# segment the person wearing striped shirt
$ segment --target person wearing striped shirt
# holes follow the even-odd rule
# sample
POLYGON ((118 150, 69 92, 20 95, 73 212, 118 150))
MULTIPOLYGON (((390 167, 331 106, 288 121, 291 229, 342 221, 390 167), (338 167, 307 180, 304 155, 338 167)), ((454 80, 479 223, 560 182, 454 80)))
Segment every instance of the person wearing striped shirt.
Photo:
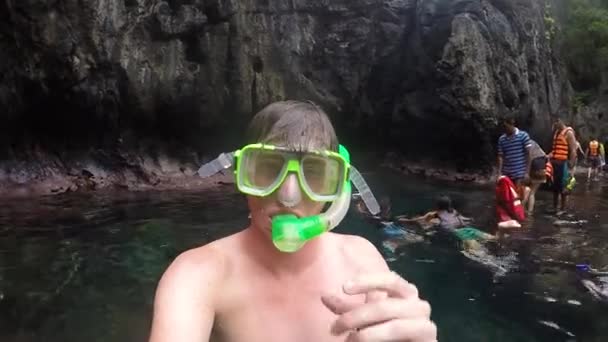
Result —
POLYGON ((523 182, 528 179, 531 165, 530 150, 532 142, 527 132, 517 129, 514 118, 506 118, 502 121, 505 132, 498 140, 498 169, 499 175, 498 179, 503 175, 509 177, 518 188, 518 191, 523 199, 523 182))

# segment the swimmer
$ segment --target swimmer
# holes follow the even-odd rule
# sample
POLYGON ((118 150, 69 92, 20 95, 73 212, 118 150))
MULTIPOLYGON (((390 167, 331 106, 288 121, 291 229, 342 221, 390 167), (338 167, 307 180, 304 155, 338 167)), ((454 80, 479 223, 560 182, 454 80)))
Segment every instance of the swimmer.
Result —
POLYGON ((447 196, 440 196, 437 201, 436 206, 436 210, 429 212, 424 215, 410 219, 404 218, 398 218, 399 223, 416 223, 422 228, 426 230, 431 229, 436 229, 441 233, 446 233, 452 236, 456 236, 462 243, 464 250, 473 250, 481 248, 480 242, 496 240, 496 236, 489 234, 468 226, 474 220, 460 214, 457 210, 453 208, 451 199, 447 196))
POLYGON ((437 341, 437 328, 430 319, 430 305, 419 298, 416 287, 391 271, 379 251, 368 241, 360 237, 329 232, 344 216, 350 204, 350 183, 347 178, 350 163, 346 149, 338 144, 337 137, 328 117, 318 106, 309 102, 284 101, 271 104, 255 115, 248 129, 248 144, 235 153, 235 174, 237 189, 246 195, 251 219, 248 227, 237 233, 183 253, 176 258, 162 276, 156 292, 150 342, 196 342, 213 340, 232 341, 391 341, 428 342, 437 341))
POLYGON ((385 196, 380 199, 379 206, 380 212, 376 215, 371 214, 367 208, 364 201, 360 198, 355 198, 355 207, 358 212, 363 215, 365 219, 372 223, 376 224, 377 228, 383 229, 390 225, 394 223, 394 219, 391 213, 391 203, 390 198, 385 196))

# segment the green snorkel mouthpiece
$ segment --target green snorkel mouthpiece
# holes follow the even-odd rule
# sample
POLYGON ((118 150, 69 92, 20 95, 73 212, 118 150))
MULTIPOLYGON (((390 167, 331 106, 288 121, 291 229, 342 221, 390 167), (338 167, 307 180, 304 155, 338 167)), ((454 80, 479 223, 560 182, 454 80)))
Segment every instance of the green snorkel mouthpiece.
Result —
POLYGON ((300 249, 307 241, 320 235, 327 230, 319 214, 311 217, 299 218, 294 215, 278 215, 272 219, 272 240, 276 248, 283 252, 294 252, 300 249))
MULTIPOLYGON (((307 241, 319 236, 323 233, 336 227, 343 219, 348 211, 351 197, 351 186, 350 181, 347 181, 339 197, 331 205, 325 213, 308 217, 300 218, 294 215, 278 215, 272 218, 272 240, 276 248, 283 252, 293 253, 299 250, 307 241)), ((345 159, 350 164, 350 159, 348 151, 340 144, 339 152, 345 159)))

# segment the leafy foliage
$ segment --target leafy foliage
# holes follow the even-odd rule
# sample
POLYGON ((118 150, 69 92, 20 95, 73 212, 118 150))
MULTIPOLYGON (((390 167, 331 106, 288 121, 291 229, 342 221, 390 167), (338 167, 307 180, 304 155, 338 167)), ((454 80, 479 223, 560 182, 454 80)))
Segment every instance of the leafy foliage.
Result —
POLYGON ((602 76, 608 72, 608 0, 570 0, 568 4, 568 18, 564 27, 564 35, 563 54, 566 59, 571 81, 575 89, 583 91, 597 89, 602 81, 602 76))

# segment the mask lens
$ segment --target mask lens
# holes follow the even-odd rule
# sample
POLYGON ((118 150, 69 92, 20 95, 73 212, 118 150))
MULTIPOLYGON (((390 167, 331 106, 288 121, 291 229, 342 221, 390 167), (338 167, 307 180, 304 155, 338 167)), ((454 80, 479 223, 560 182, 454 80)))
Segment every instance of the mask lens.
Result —
POLYGON ((285 166, 285 160, 282 155, 272 151, 258 150, 251 150, 243 157, 243 167, 245 174, 244 180, 245 186, 256 189, 261 190, 267 189, 273 186, 278 180, 285 166))
POLYGON ((343 172, 343 163, 337 158, 324 157, 312 155, 307 155, 302 159, 301 164, 303 178, 310 190, 315 194, 321 196, 332 196, 338 193, 343 172))

